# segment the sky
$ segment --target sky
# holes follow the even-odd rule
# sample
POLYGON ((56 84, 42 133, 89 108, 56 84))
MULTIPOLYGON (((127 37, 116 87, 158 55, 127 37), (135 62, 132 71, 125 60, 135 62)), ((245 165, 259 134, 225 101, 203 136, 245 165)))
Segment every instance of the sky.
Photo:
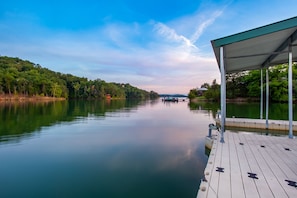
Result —
POLYGON ((191 89, 199 87, 205 83, 220 82, 220 74, 210 41, 219 38, 265 25, 296 16, 297 0, 154 0, 58 0, 11 0, 1 2, 0 11, 0 56, 16 57, 33 62, 54 71, 86 78, 90 80, 100 79, 107 82, 128 83, 139 88, 149 91, 154 91, 160 94, 188 94, 191 89))

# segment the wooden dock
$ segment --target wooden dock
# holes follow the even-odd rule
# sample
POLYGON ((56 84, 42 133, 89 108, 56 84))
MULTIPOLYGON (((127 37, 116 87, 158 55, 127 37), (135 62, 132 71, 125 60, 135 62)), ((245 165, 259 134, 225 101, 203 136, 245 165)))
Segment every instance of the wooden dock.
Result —
MULTIPOLYGON (((266 120, 264 119, 257 119, 239 118, 226 118, 225 122, 225 126, 228 127, 248 128, 255 129, 265 129, 281 131, 288 131, 289 129, 289 121, 285 120, 268 120, 268 128, 266 128, 266 120)), ((297 121, 293 121, 292 124, 292 129, 293 131, 297 131, 297 121)), ((217 119, 215 120, 218 125, 220 125, 220 119, 217 119)))
POLYGON ((297 139, 289 139, 288 137, 272 136, 268 136, 251 133, 241 132, 234 132, 226 131, 224 135, 225 137, 225 143, 220 143, 220 136, 219 132, 213 143, 212 149, 204 172, 205 176, 201 182, 200 187, 198 191, 197 198, 211 198, 215 197, 228 198, 242 198, 240 197, 253 198, 260 197, 264 198, 271 197, 283 198, 288 197, 297 197, 297 139))

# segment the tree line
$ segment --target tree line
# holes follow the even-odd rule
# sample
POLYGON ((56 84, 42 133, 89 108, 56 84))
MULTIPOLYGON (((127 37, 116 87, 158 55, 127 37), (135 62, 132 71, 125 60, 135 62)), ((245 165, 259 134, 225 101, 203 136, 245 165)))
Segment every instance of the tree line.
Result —
MULTIPOLYGON (((226 99, 247 98, 253 100, 260 100, 261 90, 261 70, 252 70, 250 71, 245 71, 226 75, 226 99)), ((288 102, 288 64, 282 64, 272 67, 268 67, 269 91, 269 100, 273 102, 288 102)), ((203 93, 203 97, 208 100, 216 101, 220 101, 220 85, 214 80, 211 84, 205 83, 201 85, 201 88, 205 88, 208 90, 203 93)), ((297 100, 297 65, 295 62, 292 67, 293 75, 293 98, 297 100)), ((189 98, 193 98, 201 96, 201 92, 196 89, 191 89, 188 95, 189 98)), ((263 94, 267 93, 266 92, 266 71, 267 70, 263 69, 263 94)))
POLYGON ((55 72, 26 60, 4 56, 0 56, 0 94, 34 96, 45 96, 54 97, 94 99, 100 99, 104 98, 108 95, 113 98, 122 98, 153 99, 158 97, 158 93, 151 91, 149 92, 130 85, 130 84, 117 83, 113 82, 109 83, 101 79, 89 80, 83 77, 79 77, 69 74, 63 74, 59 72, 55 72))

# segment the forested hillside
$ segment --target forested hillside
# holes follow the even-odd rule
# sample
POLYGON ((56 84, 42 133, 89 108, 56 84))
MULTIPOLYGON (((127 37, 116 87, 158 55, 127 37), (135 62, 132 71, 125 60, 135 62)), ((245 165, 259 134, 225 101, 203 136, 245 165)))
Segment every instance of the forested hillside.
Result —
POLYGON ((105 98, 108 93, 113 98, 135 98, 140 99, 155 98, 159 97, 157 93, 152 91, 148 92, 132 86, 130 84, 108 83, 101 79, 89 80, 86 78, 74 76, 70 74, 63 74, 59 72, 55 72, 43 67, 39 64, 35 64, 29 61, 22 60, 18 58, 13 58, 4 56, 0 56, 0 94, 30 96, 45 96, 56 97, 73 98, 96 99, 105 98))
MULTIPOLYGON (((256 100, 260 100, 261 90, 261 74, 260 70, 253 70, 251 71, 247 71, 236 73, 226 75, 226 95, 227 99, 246 98, 256 100)), ((283 64, 272 67, 270 67, 268 71, 269 87, 269 96, 270 101, 275 102, 288 102, 288 64, 283 64)), ((205 83, 200 86, 208 89, 203 94, 206 99, 220 101, 220 85, 216 83, 215 79, 212 84, 205 83)), ((292 67, 293 75, 293 97, 295 101, 297 98, 297 65, 295 62, 292 67)), ((197 97, 202 94, 196 91, 198 89, 192 89, 189 94, 189 98, 193 98, 197 97)), ((263 70, 263 92, 266 92, 266 70, 263 70)))

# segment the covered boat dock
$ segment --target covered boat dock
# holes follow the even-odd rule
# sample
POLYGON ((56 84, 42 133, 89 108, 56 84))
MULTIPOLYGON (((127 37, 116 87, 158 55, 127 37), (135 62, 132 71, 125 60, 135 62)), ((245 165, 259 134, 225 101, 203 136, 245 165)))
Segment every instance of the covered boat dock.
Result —
MULTIPOLYGON (((292 64, 297 61, 297 17, 293 17, 288 19, 257 28, 211 41, 221 74, 221 106, 220 131, 213 138, 213 144, 207 165, 199 188, 197 197, 294 197, 297 193, 297 140, 293 135, 293 100, 292 77, 292 64), (269 126, 268 113, 269 101, 269 85, 268 70, 270 66, 288 63, 288 115, 289 119, 285 121, 287 125, 288 137, 283 137, 269 136, 250 133, 225 131, 226 121, 226 74, 237 72, 257 69, 261 70, 261 74, 266 70, 266 119, 260 122, 265 122, 266 128, 269 126)), ((260 117, 262 120, 263 112, 263 75, 261 75, 261 94, 260 117)))
MULTIPOLYGON (((289 102, 288 100, 289 109, 288 107, 289 138, 293 138, 292 126, 293 118, 293 100, 292 77, 292 63, 297 61, 297 17, 288 19, 264 26, 236 34, 211 41, 215 55, 221 74, 221 130, 223 135, 226 115, 226 74, 231 73, 250 70, 260 69, 262 74, 264 69, 266 72, 266 123, 268 127, 269 91, 269 82, 268 71, 269 67, 281 64, 288 63, 288 94, 289 102)), ((263 108, 263 75, 261 75, 261 94, 260 117, 262 120, 263 108)), ((224 137, 222 137, 222 141, 224 141, 224 137)))

